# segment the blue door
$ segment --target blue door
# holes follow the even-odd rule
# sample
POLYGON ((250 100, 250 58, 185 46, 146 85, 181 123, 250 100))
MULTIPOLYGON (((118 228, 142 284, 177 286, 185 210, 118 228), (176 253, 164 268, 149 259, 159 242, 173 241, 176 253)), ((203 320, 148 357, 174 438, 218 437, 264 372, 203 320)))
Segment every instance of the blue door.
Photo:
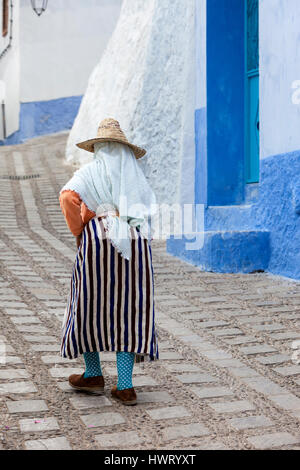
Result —
POLYGON ((258 0, 246 0, 247 7, 246 10, 246 68, 246 104, 245 108, 246 114, 246 141, 245 150, 246 160, 245 164, 246 172, 246 183, 255 183, 259 181, 259 13, 258 0))

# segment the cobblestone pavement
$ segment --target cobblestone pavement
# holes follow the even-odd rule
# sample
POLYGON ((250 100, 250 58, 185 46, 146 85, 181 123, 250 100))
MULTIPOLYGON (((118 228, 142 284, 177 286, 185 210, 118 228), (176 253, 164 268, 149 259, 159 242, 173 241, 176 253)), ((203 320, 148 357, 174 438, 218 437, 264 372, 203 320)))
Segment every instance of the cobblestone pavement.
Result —
POLYGON ((1 203, 0 254, 1 357, 0 362, 0 448, 7 449, 269 449, 300 449, 300 365, 292 357, 292 343, 299 338, 300 284, 264 274, 237 275, 206 273, 167 254, 163 242, 152 242, 156 293, 156 319, 159 337, 160 362, 134 367, 134 382, 138 395, 138 406, 125 407, 110 398, 110 388, 116 381, 115 353, 101 354, 106 384, 105 396, 89 396, 70 390, 67 381, 68 374, 83 370, 82 358, 75 361, 63 360, 58 354, 61 323, 67 296, 75 249, 74 239, 68 231, 58 205, 58 192, 72 173, 72 169, 62 163, 66 134, 36 139, 21 146, 2 147, 0 153, 1 203))

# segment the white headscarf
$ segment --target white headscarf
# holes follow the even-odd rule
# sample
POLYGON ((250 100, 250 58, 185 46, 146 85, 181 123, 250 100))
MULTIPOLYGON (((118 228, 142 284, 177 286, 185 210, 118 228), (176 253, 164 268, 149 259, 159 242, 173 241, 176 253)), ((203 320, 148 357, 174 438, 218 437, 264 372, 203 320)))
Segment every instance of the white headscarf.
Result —
POLYGON ((131 149, 126 145, 114 142, 95 143, 94 160, 75 172, 74 175, 61 191, 72 190, 78 193, 81 199, 89 209, 99 215, 104 211, 114 209, 119 211, 119 217, 109 216, 103 219, 107 231, 107 235, 113 245, 125 259, 131 259, 131 249, 130 226, 140 226, 140 231, 145 238, 150 238, 151 235, 147 218, 156 212, 156 198, 150 186, 131 149))

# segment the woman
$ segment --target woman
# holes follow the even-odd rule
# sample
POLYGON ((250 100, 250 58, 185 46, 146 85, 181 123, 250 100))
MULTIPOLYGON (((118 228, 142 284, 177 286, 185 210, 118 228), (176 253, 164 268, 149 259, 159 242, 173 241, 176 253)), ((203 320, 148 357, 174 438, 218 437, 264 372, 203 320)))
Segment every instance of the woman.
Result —
POLYGON ((152 261, 148 217, 154 214, 156 199, 137 161, 146 151, 128 142, 118 122, 113 119, 106 119, 99 124, 97 138, 76 144, 81 148, 94 153, 93 161, 78 170, 60 192, 60 204, 70 230, 76 238, 78 250, 73 269, 70 292, 62 329, 61 356, 72 359, 83 353, 86 368, 83 375, 70 375, 69 380, 70 385, 79 390, 90 392, 104 392, 104 382, 99 355, 103 351, 116 351, 118 382, 111 390, 112 396, 128 406, 136 403, 136 395, 132 382, 133 362, 143 362, 146 356, 151 362, 159 357, 155 326, 154 307, 154 291, 152 261))

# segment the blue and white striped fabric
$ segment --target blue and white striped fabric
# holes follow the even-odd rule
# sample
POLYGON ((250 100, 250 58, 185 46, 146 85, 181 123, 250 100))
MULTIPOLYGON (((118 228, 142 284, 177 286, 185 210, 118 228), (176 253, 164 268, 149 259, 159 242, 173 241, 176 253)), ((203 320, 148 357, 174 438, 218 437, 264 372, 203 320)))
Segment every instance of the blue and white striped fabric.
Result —
POLYGON ((131 242, 132 256, 129 261, 120 255, 106 236, 102 218, 93 217, 84 228, 81 245, 78 250, 73 269, 70 292, 62 329, 61 356, 72 359, 85 352, 100 351, 119 351, 136 352, 136 362, 144 362, 145 358, 151 361, 159 359, 158 346, 155 325, 153 268, 150 242, 142 236, 137 228, 131 227, 131 242))

